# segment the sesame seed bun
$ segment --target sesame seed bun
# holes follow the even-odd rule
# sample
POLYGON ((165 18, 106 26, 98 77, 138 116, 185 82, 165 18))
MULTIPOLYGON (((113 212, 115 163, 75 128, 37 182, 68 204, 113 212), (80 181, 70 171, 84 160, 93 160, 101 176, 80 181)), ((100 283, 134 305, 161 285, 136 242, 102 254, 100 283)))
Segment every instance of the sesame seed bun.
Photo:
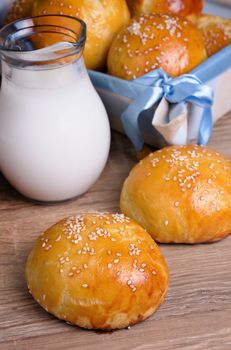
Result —
POLYGON ((127 26, 118 33, 111 46, 108 57, 108 68, 109 74, 125 79, 131 80, 144 74, 154 69, 161 68, 174 77, 188 72, 205 60, 207 56, 201 33, 192 23, 185 19, 176 16, 152 14, 133 18, 128 26, 127 26))
MULTIPOLYGON (((98 70, 105 68, 108 51, 112 40, 121 27, 129 22, 130 18, 130 14, 125 0, 97 0, 93 1, 83 0, 32 0, 16 0, 13 7, 8 15, 8 19, 16 19, 28 16, 32 16, 52 14, 69 15, 67 16, 77 17, 85 21, 87 25, 87 40, 84 53, 85 61, 87 68, 98 70)), ((46 46, 53 44, 52 37, 50 44, 48 40, 43 44, 46 46)))
POLYGON ((48 229, 37 241, 27 260, 26 269, 26 277, 29 289, 33 296, 42 307, 53 315, 74 325, 89 329, 102 329, 107 330, 123 328, 137 323, 149 317, 162 303, 168 287, 168 269, 157 245, 145 230, 133 221, 121 214, 90 213, 65 219, 48 229))
POLYGON ((183 16, 188 16, 197 15, 201 14, 203 7, 203 0, 127 0, 128 5, 131 12, 133 16, 139 16, 144 14, 157 13, 165 13, 178 15, 183 16))
POLYGON ((205 147, 190 145, 188 146, 171 146, 151 154, 134 167, 124 184, 121 196, 121 208, 122 212, 134 219, 148 231, 156 241, 164 243, 198 243, 218 240, 227 236, 231 233, 231 162, 220 154, 205 147))
POLYGON ((211 56, 223 48, 231 43, 231 19, 224 19, 220 17, 216 16, 207 15, 203 15, 197 19, 196 24, 199 29, 202 33, 203 38, 208 55, 211 56))

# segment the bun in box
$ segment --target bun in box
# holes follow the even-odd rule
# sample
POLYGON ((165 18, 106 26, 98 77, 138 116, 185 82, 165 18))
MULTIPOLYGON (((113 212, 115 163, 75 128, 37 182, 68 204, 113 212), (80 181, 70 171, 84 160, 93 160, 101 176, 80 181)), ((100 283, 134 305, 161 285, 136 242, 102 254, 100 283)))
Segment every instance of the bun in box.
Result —
POLYGON ((127 0, 130 9, 133 16, 139 16, 144 14, 157 13, 165 13, 183 16, 189 16, 193 18, 196 16, 201 14, 203 7, 203 0, 127 0))
POLYGON ((162 14, 151 14, 133 18, 130 23, 121 30, 116 36, 110 48, 108 59, 108 71, 111 75, 130 80, 143 75, 154 69, 162 68, 165 72, 174 77, 188 72, 205 60, 207 56, 202 36, 199 30, 190 22, 177 16, 162 14))
MULTIPOLYGON (((125 0, 104 0, 103 2, 99 0, 91 1, 84 0, 80 1, 72 0, 51 0, 15 0, 6 20, 10 21, 29 16, 34 16, 50 14, 54 14, 67 15, 80 18, 86 22, 87 26, 87 40, 84 55, 87 68, 98 70, 105 68, 107 54, 112 40, 114 36, 122 26, 127 24, 130 19, 130 14, 125 0)), ((50 44, 48 39, 46 47, 50 44)), ((51 45, 53 43, 51 37, 51 45)))

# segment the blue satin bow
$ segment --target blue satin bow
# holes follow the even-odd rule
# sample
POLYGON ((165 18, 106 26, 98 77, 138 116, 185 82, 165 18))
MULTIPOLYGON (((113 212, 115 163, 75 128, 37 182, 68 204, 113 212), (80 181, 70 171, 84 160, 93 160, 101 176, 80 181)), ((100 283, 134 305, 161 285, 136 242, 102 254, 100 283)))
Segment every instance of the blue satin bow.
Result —
POLYGON ((127 135, 135 146, 136 150, 142 149, 144 142, 139 129, 138 120, 141 112, 150 108, 164 97, 169 103, 174 103, 188 102, 204 108, 204 110, 200 126, 198 138, 198 143, 202 145, 207 144, 212 133, 213 127, 213 122, 211 106, 213 105, 214 95, 212 89, 204 84, 194 75, 187 74, 176 78, 175 79, 171 77, 162 70, 158 69, 151 72, 139 78, 133 80, 134 82, 148 86, 144 93, 137 99, 131 103, 121 116, 124 129, 127 135))

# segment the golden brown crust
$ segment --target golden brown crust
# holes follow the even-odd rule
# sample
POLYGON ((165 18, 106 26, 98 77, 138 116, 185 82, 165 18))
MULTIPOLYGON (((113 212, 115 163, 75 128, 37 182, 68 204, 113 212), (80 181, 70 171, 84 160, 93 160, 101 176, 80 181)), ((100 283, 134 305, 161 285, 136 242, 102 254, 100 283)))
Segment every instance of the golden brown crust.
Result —
POLYGON ((18 0, 12 10, 9 14, 8 18, 16 19, 31 15, 36 16, 36 15, 59 14, 67 15, 83 19, 87 25, 87 40, 84 53, 85 60, 87 68, 99 70, 105 68, 107 55, 112 40, 121 27, 129 22, 130 18, 130 14, 125 0, 97 0, 93 1, 83 0, 56 0, 52 1, 48 0, 25 0, 27 1, 18 0), (28 8, 30 8, 29 14, 28 12, 28 8), (31 8, 31 2, 33 6, 31 8))
POLYGON ((202 33, 203 38, 208 55, 211 56, 216 53, 223 48, 231 43, 231 19, 226 19, 216 16, 207 15, 203 15, 197 19, 196 24, 199 29, 202 33))
POLYGON ((187 146, 172 146, 151 154, 134 167, 124 184, 121 196, 121 211, 141 224, 158 242, 167 243, 171 242, 178 243, 198 243, 219 240, 231 233, 231 162, 217 152, 204 147, 191 145, 187 146))
POLYGON ((160 68, 164 69, 167 73, 175 77, 188 72, 207 58, 206 52, 201 34, 197 28, 189 21, 176 16, 162 15, 152 14, 133 18, 129 25, 120 31, 115 38, 109 51, 108 60, 108 68, 109 74, 128 80, 138 77, 154 69, 160 68))
POLYGON ((21 18, 24 18, 30 16, 32 12, 34 1, 35 0, 14 0, 9 10, 9 11, 5 20, 6 25, 7 24, 21 18))
POLYGON ((168 269, 158 247, 150 236, 138 224, 121 214, 113 214, 92 213, 66 219, 60 222, 49 229, 39 238, 28 258, 26 268, 26 277, 29 288, 33 296, 42 307, 57 317, 75 325, 90 329, 103 329, 107 330, 127 327, 145 319, 153 313, 163 301, 168 285, 168 269))
POLYGON ((183 16, 193 15, 197 15, 201 14, 203 7, 203 0, 127 0, 128 5, 131 12, 133 16, 139 16, 144 14, 157 13, 165 13, 178 15, 183 16))

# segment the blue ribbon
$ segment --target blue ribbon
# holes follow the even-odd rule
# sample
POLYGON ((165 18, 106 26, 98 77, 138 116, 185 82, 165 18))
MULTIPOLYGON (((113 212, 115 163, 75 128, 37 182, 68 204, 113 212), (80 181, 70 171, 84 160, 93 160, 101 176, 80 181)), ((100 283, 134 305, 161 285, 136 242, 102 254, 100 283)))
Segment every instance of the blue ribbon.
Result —
POLYGON ((173 78, 160 69, 158 69, 146 74, 139 78, 132 80, 135 82, 147 86, 143 94, 130 104, 128 108, 123 113, 121 117, 124 129, 127 135, 135 146, 136 150, 141 150, 144 144, 142 136, 139 129, 138 120, 141 112, 149 109, 164 97, 169 103, 177 103, 186 102, 194 104, 203 108, 204 109, 198 137, 198 142, 201 146, 207 144, 212 133, 213 127, 212 108, 214 97, 213 90, 209 87, 205 85, 194 75, 188 74, 175 78, 173 78))

